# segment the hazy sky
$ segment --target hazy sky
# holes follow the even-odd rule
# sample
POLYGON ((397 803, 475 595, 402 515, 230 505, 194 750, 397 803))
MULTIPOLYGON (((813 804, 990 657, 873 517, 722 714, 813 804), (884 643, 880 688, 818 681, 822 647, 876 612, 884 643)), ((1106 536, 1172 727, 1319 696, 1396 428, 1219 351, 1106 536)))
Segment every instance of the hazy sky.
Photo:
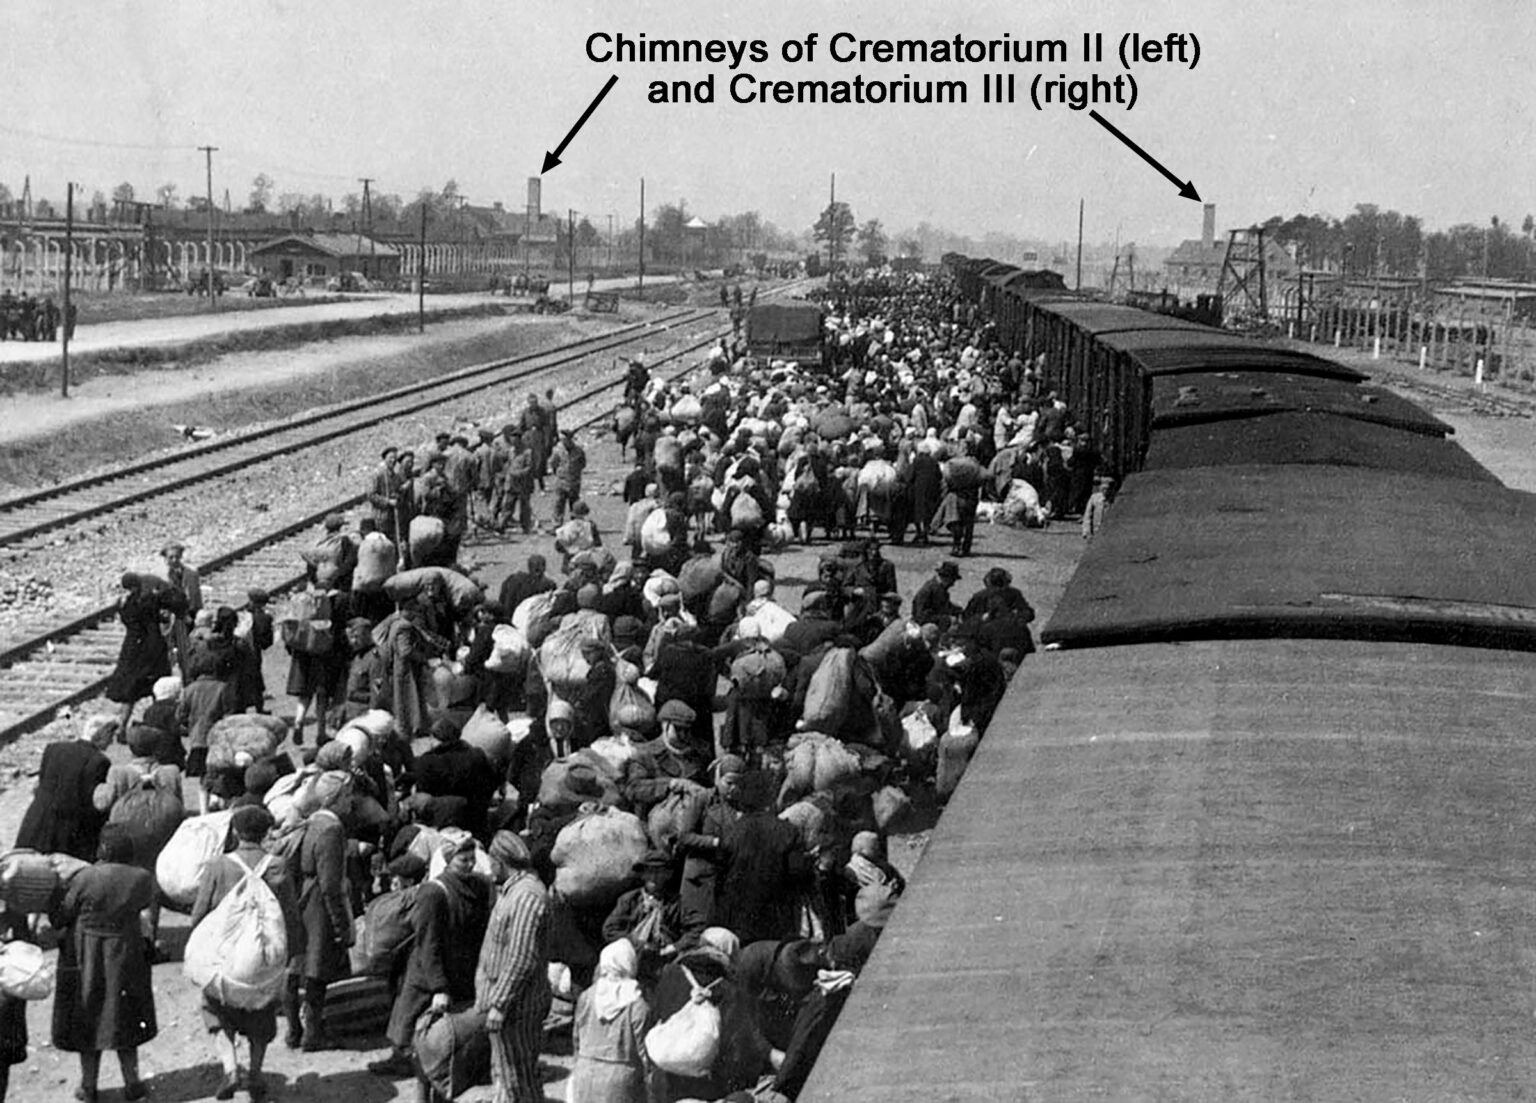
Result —
POLYGON ((754 209, 787 229, 804 230, 827 200, 829 173, 859 219, 880 218, 891 231, 924 221, 977 236, 991 229, 1056 241, 1075 235, 1078 197, 1086 198, 1088 239, 1171 243, 1199 232, 1199 207, 1086 115, 1057 106, 1038 112, 1026 99, 1031 79, 1125 74, 1114 53, 1124 33, 1196 35, 1199 65, 1137 64, 1137 105, 1100 104, 1102 114, 1217 206, 1222 228, 1285 212, 1342 214, 1366 201, 1421 215, 1432 229, 1497 214, 1518 224, 1536 205, 1536 4, 1529 0, 1281 0, 1241 5, 1217 0, 861 3, 794 0, 629 3, 540 0, 92 0, 4 0, 0 23, 0 179, 18 193, 27 173, 36 194, 62 199, 66 179, 104 192, 126 179, 143 194, 174 180, 183 196, 204 191, 203 144, 214 144, 214 196, 243 204, 258 171, 274 177, 278 190, 343 196, 369 175, 379 190, 407 195, 453 178, 472 202, 522 205, 525 185, 612 73, 620 80, 544 180, 544 209, 633 220, 643 175, 649 207, 683 198, 703 218, 754 209), (587 37, 599 31, 631 37, 764 40, 770 57, 737 68, 761 80, 965 80, 969 104, 810 106, 730 102, 730 64, 596 64, 586 56, 587 37), (838 32, 869 39, 1066 39, 1070 60, 1019 65, 834 63, 826 51, 838 32), (649 81, 697 80, 714 73, 716 103, 660 106, 646 102, 649 81), (1017 74, 1014 105, 981 104, 981 75, 999 69, 1017 74), (784 62, 782 43, 819 35, 815 62, 784 62), (1104 34, 1105 60, 1087 65, 1080 56, 1083 32, 1104 34))

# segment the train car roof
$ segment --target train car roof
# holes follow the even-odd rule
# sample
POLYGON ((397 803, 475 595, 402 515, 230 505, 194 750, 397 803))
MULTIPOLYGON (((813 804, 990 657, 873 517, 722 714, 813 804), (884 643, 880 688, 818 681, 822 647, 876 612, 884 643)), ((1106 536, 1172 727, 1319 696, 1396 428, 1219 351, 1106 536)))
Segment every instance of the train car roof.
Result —
POLYGON ((1344 467, 1320 472, 1303 465, 1243 465, 1140 472, 1128 478, 1101 534, 1090 544, 1041 639, 1068 646, 1101 646, 1115 642, 1230 636, 1297 636, 1412 639, 1470 645, 1536 648, 1536 578, 1525 552, 1536 543, 1536 495, 1469 480, 1446 480, 1415 473, 1344 467))
POLYGON ((799 1099, 819 1103, 915 1103, 936 1100, 1178 1100, 1517 1099, 1536 1076, 1529 918, 1536 908, 1536 804, 1529 795, 1536 759, 1527 706, 1536 655, 1378 642, 1270 640, 1222 641, 1041 654, 1026 660, 945 812, 799 1099))
POLYGON ((1295 464, 1359 467, 1412 472, 1435 477, 1499 483, 1498 479, 1454 441, 1379 424, 1344 419, 1332 413, 1309 411, 1282 411, 1262 416, 1190 423, 1157 428, 1141 470, 1244 465, 1295 464))
POLYGON ((1053 304, 1045 309, 1066 319, 1083 330, 1097 337, 1112 333, 1129 332, 1174 331, 1182 333, 1192 332, 1203 334, 1214 332, 1209 328, 1175 317, 1125 305, 1092 300, 1053 304))
POLYGON ((1192 422, 1252 417, 1290 411, 1314 411, 1392 426, 1409 431, 1443 437, 1453 434, 1453 428, 1411 401, 1379 386, 1338 380, 1331 377, 1279 372, 1226 371, 1154 376, 1152 386, 1153 430, 1192 422))
POLYGON ((1226 332, 1188 323, 1189 328, 1180 332, 1164 332, 1161 327, 1103 335, 1100 340, 1107 348, 1131 355, 1148 375, 1246 369, 1323 376, 1349 381, 1362 382, 1370 378, 1366 373, 1310 353, 1267 342, 1240 338, 1226 332))

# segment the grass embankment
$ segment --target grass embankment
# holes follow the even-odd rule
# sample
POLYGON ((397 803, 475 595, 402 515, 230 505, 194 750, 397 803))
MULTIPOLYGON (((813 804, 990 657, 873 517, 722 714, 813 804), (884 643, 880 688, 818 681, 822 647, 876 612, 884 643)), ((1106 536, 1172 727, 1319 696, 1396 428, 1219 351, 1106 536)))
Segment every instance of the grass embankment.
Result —
POLYGON ((226 432, 289 417, 302 411, 374 394, 485 361, 510 356, 581 337, 583 332, 562 319, 534 325, 514 325, 464 338, 435 341, 384 355, 359 356, 355 361, 310 372, 298 371, 266 386, 224 390, 170 402, 104 414, 46 436, 26 439, 0 449, 0 490, 16 491, 47 485, 110 465, 138 459, 185 443, 173 425, 191 425, 226 432))

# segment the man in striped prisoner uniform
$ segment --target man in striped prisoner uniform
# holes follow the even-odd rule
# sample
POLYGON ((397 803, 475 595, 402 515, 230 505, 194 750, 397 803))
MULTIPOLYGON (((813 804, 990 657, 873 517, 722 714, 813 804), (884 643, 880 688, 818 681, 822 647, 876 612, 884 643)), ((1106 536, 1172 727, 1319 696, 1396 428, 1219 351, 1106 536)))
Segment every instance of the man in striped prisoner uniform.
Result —
POLYGON ((547 972, 549 917, 546 891, 533 869, 529 851, 518 835, 502 830, 493 840, 489 852, 499 871, 507 874, 491 913, 478 964, 475 981, 477 1009, 486 1013, 492 1051, 493 1079, 496 1103, 534 1103, 544 1098, 538 1068, 544 1022, 552 1004, 547 972))

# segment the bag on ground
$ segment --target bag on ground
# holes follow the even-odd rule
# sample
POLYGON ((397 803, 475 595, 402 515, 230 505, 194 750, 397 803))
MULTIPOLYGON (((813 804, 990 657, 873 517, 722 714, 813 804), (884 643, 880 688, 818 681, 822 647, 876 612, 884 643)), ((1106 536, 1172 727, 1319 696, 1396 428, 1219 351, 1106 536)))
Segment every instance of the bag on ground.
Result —
POLYGON ((782 808, 808 793, 829 791, 859 776, 860 764, 859 757, 837 739, 818 733, 802 733, 792 737, 785 755, 785 779, 781 787, 779 803, 782 808))
POLYGON ((949 729, 939 738, 935 783, 936 794, 942 799, 947 799, 954 791, 979 743, 980 736, 974 725, 961 721, 960 710, 957 706, 950 720, 949 729))
POLYGON ((654 1064, 663 1071, 675 1075, 696 1078, 708 1076, 719 1053, 721 1044, 722 1020, 720 1010, 709 997, 710 986, 701 986, 687 967, 681 966, 692 988, 692 998, 685 1005, 647 1032, 644 1041, 647 1052, 654 1064))
POLYGON ((279 717, 264 714, 238 713, 221 718, 209 729, 207 765, 215 768, 233 766, 237 754, 244 752, 254 760, 269 758, 289 733, 287 723, 279 717))
POLYGON ((175 905, 188 909, 195 903, 202 880, 209 869, 223 853, 233 811, 218 811, 185 819, 177 828, 156 859, 155 871, 157 882, 163 895, 175 905))
POLYGON ((452 1100, 474 1087, 491 1083, 491 1044, 486 1029, 484 1012, 470 1008, 462 1011, 428 1011, 417 1020, 414 1033, 414 1052, 421 1077, 440 1096, 452 1100))
POLYGON ((267 854, 198 925, 189 938, 185 950, 184 973, 193 984, 211 998, 231 1007, 250 1010, 269 1006, 281 998, 286 984, 288 953, 285 924, 279 900, 261 876, 275 859, 267 854))

